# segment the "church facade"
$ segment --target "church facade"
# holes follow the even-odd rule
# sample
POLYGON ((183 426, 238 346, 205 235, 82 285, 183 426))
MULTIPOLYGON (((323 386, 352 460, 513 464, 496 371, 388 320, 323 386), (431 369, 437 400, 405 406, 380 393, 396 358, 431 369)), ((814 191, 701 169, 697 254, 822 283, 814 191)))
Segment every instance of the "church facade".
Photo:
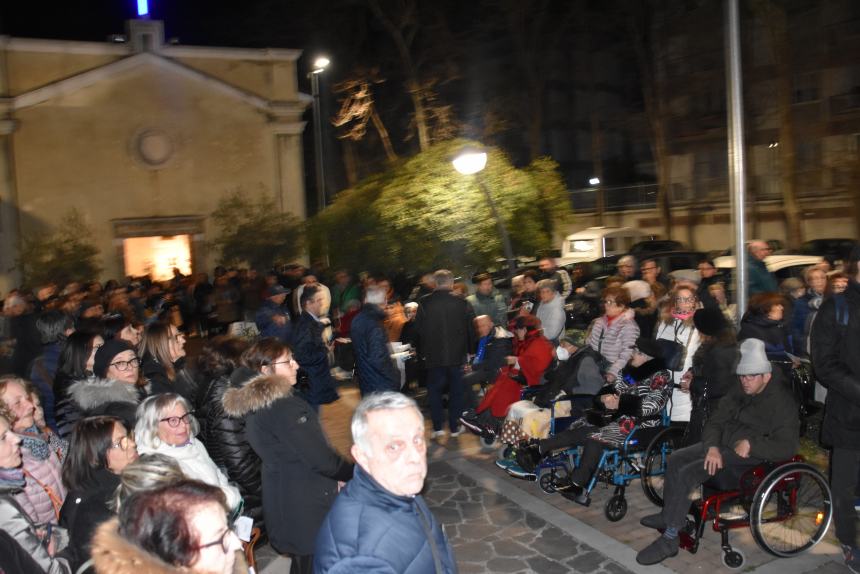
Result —
POLYGON ((102 279, 151 273, 158 278, 177 266, 185 272, 212 270, 215 255, 205 248, 216 232, 208 218, 224 194, 240 191, 251 197, 263 194, 273 199, 278 209, 304 219, 306 215, 302 139, 305 123, 302 117, 312 98, 298 91, 297 60, 301 51, 195 47, 165 44, 160 21, 130 20, 127 35, 123 43, 100 43, 0 38, 0 290, 5 292, 20 281, 16 261, 18 240, 50 231, 75 208, 86 219, 101 253, 102 279))

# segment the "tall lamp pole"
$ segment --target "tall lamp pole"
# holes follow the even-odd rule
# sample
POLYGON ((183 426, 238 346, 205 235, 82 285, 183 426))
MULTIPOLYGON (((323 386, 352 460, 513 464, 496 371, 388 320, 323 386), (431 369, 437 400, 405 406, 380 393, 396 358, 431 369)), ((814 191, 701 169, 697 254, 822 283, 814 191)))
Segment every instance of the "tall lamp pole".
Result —
POLYGON ((322 134, 322 118, 320 101, 319 78, 320 75, 330 63, 329 59, 325 57, 318 57, 313 64, 313 70, 309 75, 311 83, 313 102, 313 111, 315 146, 316 182, 317 198, 317 214, 325 209, 327 202, 325 186, 325 179, 322 134))
POLYGON ((499 213, 495 202, 489 190, 479 174, 486 166, 487 158, 486 152, 478 150, 465 150, 452 161, 454 168, 462 175, 476 175, 475 180, 485 197, 497 226, 505 254, 508 266, 508 278, 514 277, 515 272, 515 260, 509 234, 505 225, 499 213))

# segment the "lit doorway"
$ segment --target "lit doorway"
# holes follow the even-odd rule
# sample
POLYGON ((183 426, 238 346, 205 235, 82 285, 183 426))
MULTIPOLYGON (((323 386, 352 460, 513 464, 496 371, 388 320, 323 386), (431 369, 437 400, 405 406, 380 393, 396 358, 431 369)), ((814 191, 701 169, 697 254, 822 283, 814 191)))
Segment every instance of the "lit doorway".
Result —
POLYGON ((156 281, 170 280, 173 276, 173 269, 178 268, 183 275, 191 275, 191 235, 183 235, 136 237, 123 238, 123 250, 125 275, 135 277, 149 275, 156 281))

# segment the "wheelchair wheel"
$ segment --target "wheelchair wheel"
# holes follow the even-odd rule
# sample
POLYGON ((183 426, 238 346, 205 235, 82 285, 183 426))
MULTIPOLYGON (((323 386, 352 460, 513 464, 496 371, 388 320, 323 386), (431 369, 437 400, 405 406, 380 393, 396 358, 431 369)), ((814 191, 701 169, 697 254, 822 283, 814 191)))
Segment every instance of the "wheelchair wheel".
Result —
POLYGON ((626 515, 628 507, 625 497, 621 495, 615 495, 608 500, 604 508, 604 512, 607 519, 612 522, 620 521, 626 515))
POLYGON ((657 506, 663 506, 663 485, 667 462, 670 453, 682 444, 684 432, 684 427, 667 427, 654 437, 645 452, 641 471, 641 484, 647 498, 657 506))
POLYGON ((750 512, 750 524, 753 537, 762 549, 775 556, 788 557, 802 553, 817 544, 824 536, 832 521, 832 498, 826 479, 813 467, 804 463, 791 463, 776 468, 768 474, 756 490, 750 512))
POLYGON ((542 491, 546 494, 553 494, 556 492, 554 484, 556 474, 554 470, 550 470, 541 474, 539 480, 539 486, 542 491))
POLYGON ((738 550, 733 549, 724 552, 721 557, 722 562, 728 569, 740 569, 745 560, 743 553, 738 550))

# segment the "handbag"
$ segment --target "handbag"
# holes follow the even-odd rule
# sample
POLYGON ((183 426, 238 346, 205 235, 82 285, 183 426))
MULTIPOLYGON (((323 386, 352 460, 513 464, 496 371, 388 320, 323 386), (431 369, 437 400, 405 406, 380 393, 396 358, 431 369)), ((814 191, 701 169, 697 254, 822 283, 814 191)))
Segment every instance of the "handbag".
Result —
POLYGON ((686 344, 681 344, 677 339, 678 328, 675 325, 673 340, 657 338, 656 341, 661 351, 666 368, 672 371, 682 371, 686 359, 687 349, 691 340, 694 328, 690 327, 686 344))

